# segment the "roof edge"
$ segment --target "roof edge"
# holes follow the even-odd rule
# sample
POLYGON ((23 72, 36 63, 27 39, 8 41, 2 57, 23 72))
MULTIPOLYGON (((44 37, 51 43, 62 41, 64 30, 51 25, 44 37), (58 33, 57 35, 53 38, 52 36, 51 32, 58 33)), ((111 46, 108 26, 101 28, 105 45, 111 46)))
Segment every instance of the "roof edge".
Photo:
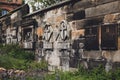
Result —
POLYGON ((11 15, 11 13, 13 13, 18 10, 22 8, 22 7, 27 5, 29 4, 25 4, 21 5, 21 6, 17 8, 12 11, 11 11, 8 13, 2 16, 0 16, 0 19, 6 16, 11 15))

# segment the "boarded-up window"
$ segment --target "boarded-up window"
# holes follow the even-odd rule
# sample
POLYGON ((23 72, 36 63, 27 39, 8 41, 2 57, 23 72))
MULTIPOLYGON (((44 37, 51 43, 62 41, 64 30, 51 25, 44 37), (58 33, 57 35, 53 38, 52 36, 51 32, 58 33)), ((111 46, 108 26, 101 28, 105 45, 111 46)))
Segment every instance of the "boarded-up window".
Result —
POLYGON ((108 25, 103 25, 101 28, 101 46, 102 50, 116 50, 117 48, 118 39, 117 36, 117 25, 115 24, 110 24, 108 25))
POLYGON ((99 43, 98 34, 99 34, 98 30, 98 26, 93 26, 91 27, 87 27, 85 30, 85 49, 88 50, 99 50, 99 43))

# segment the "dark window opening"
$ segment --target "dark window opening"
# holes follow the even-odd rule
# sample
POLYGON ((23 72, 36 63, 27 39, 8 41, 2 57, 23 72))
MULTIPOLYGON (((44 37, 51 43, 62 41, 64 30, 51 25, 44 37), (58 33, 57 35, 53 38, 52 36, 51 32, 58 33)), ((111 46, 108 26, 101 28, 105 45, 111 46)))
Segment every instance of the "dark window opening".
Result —
POLYGON ((73 18, 75 20, 84 19, 85 17, 85 12, 86 11, 82 10, 81 11, 74 13, 73 18))
POLYGON ((98 27, 96 26, 94 27, 90 27, 85 29, 85 50, 99 50, 99 41, 98 36, 99 32, 98 31, 98 27))
POLYGON ((29 6, 28 5, 24 5, 26 6, 22 7, 21 12, 22 16, 24 16, 28 14, 29 12, 29 6))
POLYGON ((117 50, 118 37, 117 34, 117 25, 115 24, 112 24, 108 25, 103 25, 101 28, 101 46, 102 50, 117 50))
POLYGON ((85 27, 89 26, 98 25, 102 23, 103 22, 103 18, 101 17, 99 18, 94 18, 86 20, 86 22, 85 27))
POLYGON ((5 20, 5 24, 8 25, 12 24, 11 23, 11 21, 10 17, 7 17, 5 20))
POLYGON ((23 36, 25 37, 23 37, 25 42, 26 40, 27 42, 32 41, 32 28, 28 28, 23 30, 23 36))

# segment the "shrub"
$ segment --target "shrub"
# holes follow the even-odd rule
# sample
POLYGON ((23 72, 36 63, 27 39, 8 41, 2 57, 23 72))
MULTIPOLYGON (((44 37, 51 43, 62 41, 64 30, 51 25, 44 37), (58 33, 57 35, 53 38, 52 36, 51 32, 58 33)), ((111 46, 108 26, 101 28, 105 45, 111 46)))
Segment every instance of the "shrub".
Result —
POLYGON ((31 61, 30 68, 34 70, 39 70, 46 71, 48 69, 48 65, 46 61, 42 60, 41 62, 34 62, 36 61, 32 62, 31 61))
POLYGON ((1 45, 0 43, 0 49, 1 53, 0 58, 0 67, 3 67, 9 69, 9 68, 22 69, 28 69, 28 68, 32 61, 33 63, 34 59, 34 53, 25 51, 16 44, 12 45, 14 44, 8 45, 1 45))
POLYGON ((12 44, 2 45, 1 43, 0 48, 1 53, 2 51, 2 55, 7 55, 17 59, 23 59, 29 61, 36 59, 35 58, 35 56, 33 52, 29 52, 25 51, 19 46, 16 44, 12 44))
POLYGON ((26 61, 17 59, 7 56, 0 56, 0 67, 3 67, 7 69, 12 69, 10 68, 17 69, 26 69, 25 62, 26 61))

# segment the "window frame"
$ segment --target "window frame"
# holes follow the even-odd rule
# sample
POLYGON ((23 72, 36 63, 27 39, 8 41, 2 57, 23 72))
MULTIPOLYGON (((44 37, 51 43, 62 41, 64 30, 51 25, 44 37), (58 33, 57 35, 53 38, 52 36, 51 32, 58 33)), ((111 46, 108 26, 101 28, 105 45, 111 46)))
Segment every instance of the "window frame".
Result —
POLYGON ((95 50, 99 50, 99 25, 93 25, 95 26, 91 26, 85 27, 85 47, 84 47, 86 51, 95 50), (87 30, 89 28, 93 29, 92 30, 91 32, 86 32, 86 28, 87 30), (95 30, 96 30, 96 32, 92 31, 95 30), (90 46, 93 45, 92 47, 90 46), (89 34, 90 33, 92 34, 89 34))
POLYGON ((102 50, 118 50, 118 24, 115 23, 112 23, 112 24, 103 24, 103 25, 101 25, 101 48, 102 50), (103 31, 106 28, 106 29, 109 28, 109 30, 105 30, 108 31, 108 32, 103 31), (108 43, 110 43, 111 41, 114 41, 114 42, 112 42, 112 44, 108 44, 108 43), (112 30, 110 30, 110 27, 112 30), (105 36, 105 35, 108 35, 108 36, 105 36), (105 40, 105 39, 108 39, 108 40, 105 40), (113 30, 115 30, 114 32, 113 30), (110 36, 108 37, 108 36, 110 36), (111 38, 110 38, 111 37, 111 38), (105 43, 106 42, 106 43, 105 43), (107 45, 108 44, 108 45, 107 45))

